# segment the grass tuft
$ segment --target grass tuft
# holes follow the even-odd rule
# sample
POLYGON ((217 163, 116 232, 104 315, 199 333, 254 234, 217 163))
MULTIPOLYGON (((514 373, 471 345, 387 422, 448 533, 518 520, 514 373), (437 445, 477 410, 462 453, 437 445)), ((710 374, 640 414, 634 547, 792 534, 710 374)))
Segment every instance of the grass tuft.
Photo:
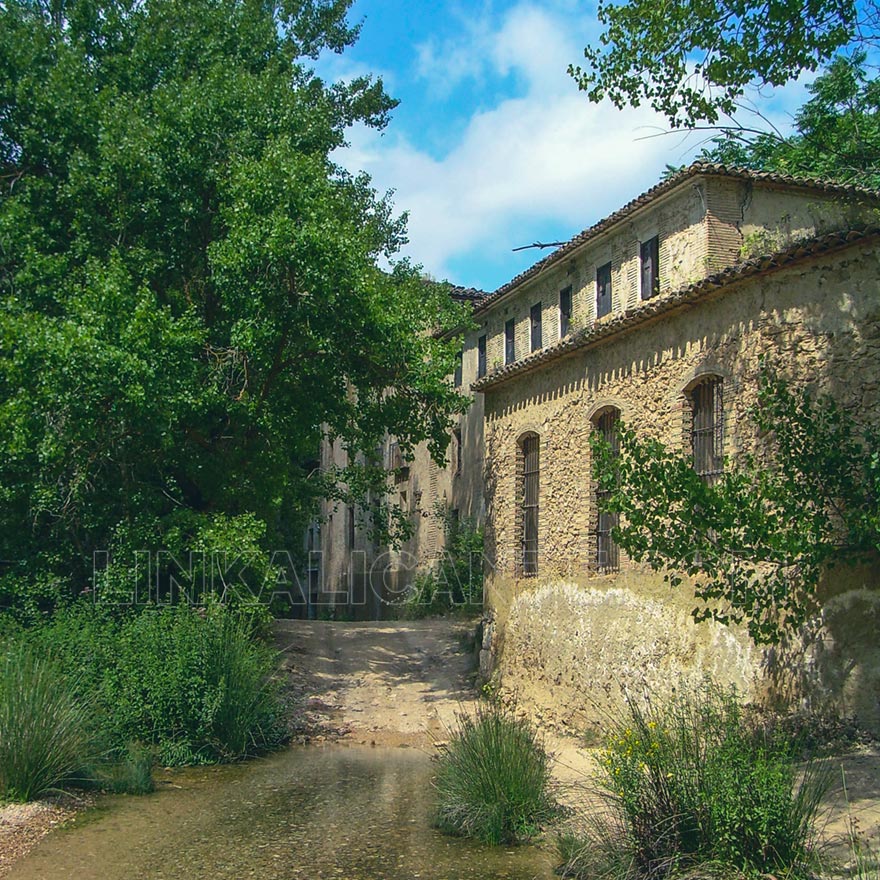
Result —
POLYGON ((0 661, 0 794, 10 801, 29 801, 48 793, 73 780, 79 770, 91 760, 94 748, 89 729, 89 711, 87 706, 77 698, 69 681, 49 658, 42 657, 25 645, 15 644, 8 649, 0 661))
POLYGON ((152 793, 155 789, 155 785, 152 772, 155 757, 154 750, 139 743, 132 743, 121 751, 113 750, 104 756, 102 760, 89 769, 87 787, 93 787, 106 792, 139 795, 152 793))
POLYGON ((708 687, 680 694, 664 705, 630 701, 624 714, 609 727, 600 756, 599 793, 605 809, 594 815, 579 832, 562 835, 558 843, 565 870, 570 876, 627 880, 690 875, 784 875, 790 878, 809 876, 815 864, 813 845, 816 815, 829 780, 827 767, 811 760, 801 765, 799 743, 781 730, 759 727, 745 718, 735 692, 708 687))
POLYGON ((477 709, 476 717, 460 714, 448 745, 438 760, 434 783, 437 793, 436 826, 447 833, 476 838, 490 844, 512 843, 527 839, 538 833, 542 824, 553 817, 557 808, 550 789, 550 758, 538 736, 527 720, 518 718, 500 707, 491 705, 477 709))

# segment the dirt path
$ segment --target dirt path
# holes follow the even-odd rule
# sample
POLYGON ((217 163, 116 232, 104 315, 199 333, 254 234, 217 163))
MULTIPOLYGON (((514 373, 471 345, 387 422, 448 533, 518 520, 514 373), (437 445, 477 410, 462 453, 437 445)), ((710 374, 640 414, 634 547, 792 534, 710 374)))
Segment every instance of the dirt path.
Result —
POLYGON ((475 697, 473 685, 474 662, 473 643, 474 625, 468 622, 431 620, 407 622, 362 622, 278 621, 275 626, 276 643, 289 676, 289 696, 302 718, 299 737, 313 739, 345 737, 356 742, 424 747, 446 738, 446 731, 454 721, 456 712, 472 707, 475 697))
MULTIPOLYGON (((404 746, 431 749, 437 741, 445 741, 457 711, 472 710, 476 701, 474 685, 473 623, 437 619, 413 622, 337 622, 277 621, 275 638, 290 678, 290 696, 301 722, 296 734, 301 741, 341 740, 356 744, 404 746)), ((827 853, 839 861, 846 861, 845 840, 849 821, 854 818, 861 834, 880 847, 880 750, 875 746, 855 748, 851 753, 831 759, 834 781, 827 797, 822 836, 827 853), (844 798, 842 779, 845 773, 847 793, 844 798)), ((545 730, 545 742, 555 757, 555 775, 561 787, 563 800, 575 807, 584 805, 586 788, 595 765, 594 753, 572 737, 545 730)))
MULTIPOLYGON (((475 688, 474 623, 440 618, 420 621, 362 622, 277 621, 275 627, 276 643, 288 671, 294 712, 302 719, 296 734, 301 741, 341 740, 356 743, 432 749, 436 743, 446 741, 457 712, 473 710, 477 698, 475 688)), ((584 783, 594 768, 592 753, 574 739, 543 731, 546 746, 555 756, 555 774, 565 793, 584 783)))

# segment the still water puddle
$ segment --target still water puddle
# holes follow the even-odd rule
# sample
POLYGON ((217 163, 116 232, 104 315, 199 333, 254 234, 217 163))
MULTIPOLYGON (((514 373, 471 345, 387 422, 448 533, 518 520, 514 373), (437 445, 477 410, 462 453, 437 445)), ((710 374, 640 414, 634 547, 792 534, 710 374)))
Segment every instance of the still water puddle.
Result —
POLYGON ((169 776, 153 796, 107 798, 95 812, 82 816, 70 826, 50 835, 9 873, 13 880, 73 878, 80 880, 235 878, 255 877, 264 880, 414 880, 460 880, 498 878, 513 880, 547 880, 553 876, 553 848, 492 848, 442 835, 430 827, 431 765, 428 756, 416 750, 331 747, 295 747, 264 759, 240 765, 182 771, 169 776))

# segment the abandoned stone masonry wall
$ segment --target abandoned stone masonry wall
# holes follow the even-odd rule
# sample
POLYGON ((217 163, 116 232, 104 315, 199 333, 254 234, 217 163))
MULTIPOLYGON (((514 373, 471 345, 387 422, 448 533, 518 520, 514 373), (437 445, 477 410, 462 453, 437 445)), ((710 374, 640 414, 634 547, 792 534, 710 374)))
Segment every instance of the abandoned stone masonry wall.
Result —
POLYGON ((578 726, 597 718, 620 698, 621 688, 647 686, 657 693, 707 673, 756 695, 771 693, 833 706, 880 730, 880 647, 876 640, 880 615, 877 571, 868 566, 830 585, 824 620, 816 621, 806 642, 782 654, 757 649, 743 632, 714 624, 695 624, 691 618, 692 593, 665 585, 661 575, 620 558, 615 571, 603 573, 598 551, 596 500, 592 485, 589 439, 601 411, 614 406, 626 422, 674 447, 686 449, 691 422, 689 389, 704 376, 719 379, 723 387, 723 454, 734 459, 756 441, 747 412, 755 404, 760 358, 768 355, 790 379, 828 393, 863 419, 880 419, 880 268, 876 235, 869 234, 825 254, 810 254, 724 284, 667 312, 485 387, 487 545, 496 565, 488 584, 487 607, 492 620, 486 645, 503 688, 561 722, 578 726), (521 578, 522 503, 517 444, 526 433, 540 438, 537 576, 521 578))
MULTIPOLYGON (((756 401, 760 358, 769 355, 788 380, 829 393, 863 420, 880 420, 880 192, 699 163, 661 182, 581 233, 491 294, 457 287, 451 295, 472 303, 475 326, 464 335, 460 367, 450 379, 475 397, 470 410, 455 421, 446 463, 433 463, 423 443, 406 463, 389 437, 383 451, 389 472, 388 499, 412 518, 413 538, 401 549, 373 547, 368 557, 381 563, 369 583, 352 577, 351 550, 366 545, 356 517, 325 513, 324 589, 367 592, 373 601, 354 612, 386 617, 389 597, 403 596, 417 568, 435 565, 445 541, 439 509, 476 522, 485 528, 485 619, 481 672, 526 706, 579 729, 619 703, 623 688, 647 687, 657 694, 706 675, 768 700, 786 699, 854 714, 880 734, 880 565, 837 569, 826 585, 823 612, 798 643, 774 652, 755 646, 743 630, 692 620, 694 597, 687 584, 672 590, 658 572, 632 564, 614 544, 609 517, 600 515, 591 475, 590 438, 594 431, 611 432, 617 419, 690 455, 706 480, 743 453, 759 448, 748 413, 756 401)), ((342 452, 328 447, 326 458, 337 460, 342 452)))

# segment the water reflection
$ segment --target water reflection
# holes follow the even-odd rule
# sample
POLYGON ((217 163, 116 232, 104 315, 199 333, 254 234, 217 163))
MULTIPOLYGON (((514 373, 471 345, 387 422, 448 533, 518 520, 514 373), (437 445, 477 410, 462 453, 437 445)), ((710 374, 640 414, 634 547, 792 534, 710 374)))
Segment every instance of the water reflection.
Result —
POLYGON ((107 799, 103 810, 51 835, 13 869, 10 877, 18 879, 70 877, 80 880, 225 878, 371 880, 466 880, 470 878, 505 878, 525 880, 552 878, 552 853, 533 847, 498 849, 446 837, 429 828, 431 766, 427 756, 415 750, 331 747, 323 748, 295 748, 246 765, 183 771, 168 777, 155 796, 107 799))

